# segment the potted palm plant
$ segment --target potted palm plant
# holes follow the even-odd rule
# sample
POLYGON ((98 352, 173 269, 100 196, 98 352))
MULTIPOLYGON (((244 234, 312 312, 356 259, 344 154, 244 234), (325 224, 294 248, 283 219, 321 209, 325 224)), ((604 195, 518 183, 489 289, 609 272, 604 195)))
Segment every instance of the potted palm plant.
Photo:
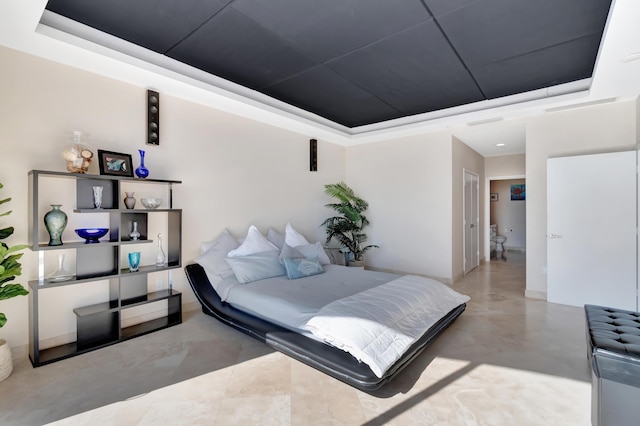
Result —
POLYGON ((338 202, 324 205, 335 211, 339 216, 330 217, 323 222, 321 226, 325 226, 327 237, 326 241, 327 245, 334 238, 341 244, 342 250, 345 254, 345 263, 349 266, 364 266, 364 261, 363 257, 364 253, 370 249, 379 246, 375 245, 364 245, 367 239, 367 235, 362 231, 370 223, 363 214, 368 207, 368 203, 362 199, 355 195, 354 191, 344 182, 340 182, 335 184, 329 184, 325 185, 325 193, 336 199, 338 202))
MULTIPOLYGON (((5 242, 0 242, 0 301, 22 295, 27 295, 28 291, 20 284, 10 282, 22 273, 22 267, 18 260, 24 255, 18 252, 26 248, 26 245, 18 245, 10 247, 5 242)), ((0 339, 0 382, 11 374, 12 370, 12 363, 11 352, 5 339, 0 339)), ((15 228, 11 227, 0 229, 0 240, 4 240, 13 234, 15 228)), ((4 313, 0 313, 0 329, 8 321, 4 313)), ((0 205, 9 202, 11 198, 0 200, 0 205)), ((0 216, 8 216, 12 211, 1 213, 0 216)), ((0 182, 0 189, 4 187, 0 182)))

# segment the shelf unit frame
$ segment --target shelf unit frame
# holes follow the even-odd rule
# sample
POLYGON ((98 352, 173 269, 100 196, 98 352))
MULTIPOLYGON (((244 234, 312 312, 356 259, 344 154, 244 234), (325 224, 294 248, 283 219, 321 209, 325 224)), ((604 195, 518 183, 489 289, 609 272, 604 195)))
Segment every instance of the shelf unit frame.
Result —
POLYGON ((29 184, 29 222, 28 235, 30 249, 39 253, 38 270, 38 280, 29 280, 29 357, 34 367, 40 366, 101 348, 182 323, 182 294, 172 288, 172 271, 182 267, 182 209, 173 209, 173 185, 183 183, 175 180, 145 179, 36 170, 28 172, 29 184), (39 185, 42 178, 67 178, 76 180, 76 207, 72 214, 108 213, 110 225, 109 239, 91 244, 73 241, 54 247, 37 240, 44 223, 39 211, 39 185), (40 293, 52 288, 77 285, 104 280, 109 280, 109 301, 72 309, 76 317, 77 341, 40 350, 39 313, 40 293), (147 224, 148 214, 167 214, 167 261, 164 266, 144 265, 136 272, 130 272, 126 265, 120 265, 120 247, 154 243, 148 236, 147 224), (120 209, 120 200, 123 194, 122 184, 127 182, 160 184, 168 187, 168 209, 120 209), (68 281, 52 282, 44 277, 45 251, 74 249, 76 253, 76 275, 68 281), (126 327, 122 326, 121 312, 126 309, 163 301, 167 302, 167 312, 165 316, 126 327), (147 273, 168 271, 169 288, 147 293, 147 273), (91 187, 97 184, 104 187, 102 209, 92 208, 93 198, 91 187), (134 219, 140 222, 141 239, 133 241, 129 239, 127 228, 134 219))

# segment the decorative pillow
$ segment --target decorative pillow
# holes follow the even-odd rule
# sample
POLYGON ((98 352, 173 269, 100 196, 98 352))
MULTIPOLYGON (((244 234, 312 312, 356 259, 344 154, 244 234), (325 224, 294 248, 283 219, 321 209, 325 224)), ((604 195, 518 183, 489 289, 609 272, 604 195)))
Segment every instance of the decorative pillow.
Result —
POLYGON ((265 252, 251 254, 246 256, 228 257, 226 259, 234 274, 238 282, 245 284, 251 282, 272 277, 285 275, 287 270, 279 263, 278 256, 278 252, 274 250, 270 250, 265 252))
POLYGON ((235 257, 242 256, 269 251, 276 251, 277 253, 278 248, 267 240, 254 225, 251 225, 249 229, 246 237, 241 245, 236 249, 228 252, 227 257, 235 257))
POLYGON ((266 238, 268 241, 275 245, 278 249, 282 249, 284 245, 285 241, 285 235, 282 234, 278 232, 272 228, 269 228, 266 238))
MULTIPOLYGON (((216 239, 210 241, 206 241, 201 243, 201 255, 203 254, 211 248, 219 243, 221 238, 223 238, 227 241, 230 241, 229 237, 233 238, 235 239, 226 228, 216 239)), ((236 249, 240 244, 241 243, 236 243, 236 249)))
POLYGON ((294 229, 290 223, 287 223, 285 230, 285 241, 289 246, 294 247, 311 244, 301 234, 294 229))
POLYGON ((226 230, 216 239, 209 242, 203 243, 201 248, 206 247, 206 251, 194 260, 203 267, 213 287, 217 290, 217 286, 225 277, 233 275, 233 271, 225 260, 228 252, 239 247, 236 239, 226 230))
MULTIPOLYGON (((317 242, 313 244, 302 245, 293 247, 295 250, 302 254, 302 256, 296 256, 299 257, 311 258, 316 257, 321 265, 327 265, 331 264, 331 261, 320 242, 317 242)), ((297 257, 295 256, 286 256, 289 257, 297 257)))
POLYGON ((306 256, 302 253, 296 249, 290 246, 286 243, 284 243, 284 245, 279 255, 279 260, 282 265, 284 265, 284 259, 287 258, 305 258, 306 256))
POLYGON ((324 273, 324 271, 317 258, 305 258, 301 259, 295 258, 284 258, 284 263, 287 275, 289 279, 296 279, 324 273))

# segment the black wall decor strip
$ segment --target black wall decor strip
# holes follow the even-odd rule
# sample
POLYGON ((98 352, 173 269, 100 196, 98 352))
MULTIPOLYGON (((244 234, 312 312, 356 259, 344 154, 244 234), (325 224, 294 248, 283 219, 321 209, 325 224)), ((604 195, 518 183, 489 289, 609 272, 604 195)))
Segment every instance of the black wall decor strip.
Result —
POLYGON ((154 145, 159 145, 160 139, 159 135, 160 133, 159 119, 160 115, 159 112, 160 106, 159 93, 148 89, 147 94, 147 144, 154 145))
POLYGON ((315 139, 311 139, 310 142, 310 171, 314 172, 318 170, 317 151, 317 140, 315 139))

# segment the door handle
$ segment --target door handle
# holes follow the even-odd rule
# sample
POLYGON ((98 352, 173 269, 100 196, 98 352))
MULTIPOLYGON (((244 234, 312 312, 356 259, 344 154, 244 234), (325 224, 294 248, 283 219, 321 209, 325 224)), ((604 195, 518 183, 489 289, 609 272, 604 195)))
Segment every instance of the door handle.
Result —
POLYGON ((548 238, 551 239, 559 239, 563 237, 560 235, 555 234, 551 233, 549 235, 548 233, 548 238))

